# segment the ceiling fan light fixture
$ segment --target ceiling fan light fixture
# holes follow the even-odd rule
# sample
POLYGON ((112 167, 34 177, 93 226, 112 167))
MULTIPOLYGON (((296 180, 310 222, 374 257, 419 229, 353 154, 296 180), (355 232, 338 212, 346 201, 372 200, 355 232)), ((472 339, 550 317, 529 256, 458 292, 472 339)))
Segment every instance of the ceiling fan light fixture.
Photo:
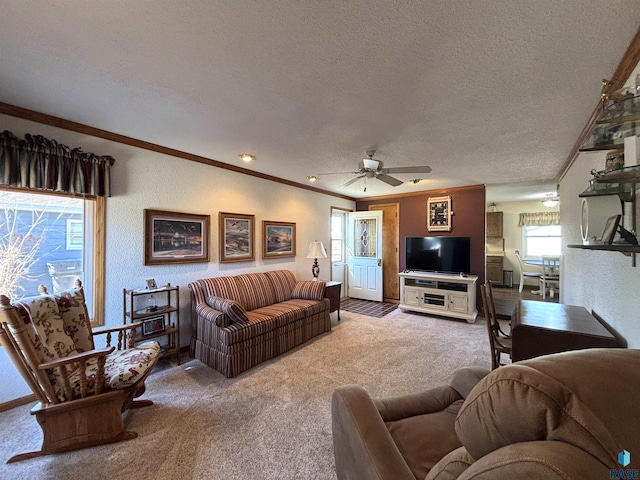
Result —
POLYGON ((254 155, 247 153, 243 153, 239 154, 240 159, 245 162, 250 162, 254 160, 255 160, 256 157, 254 155))
POLYGON ((548 208, 552 208, 558 205, 559 201, 559 197, 556 195, 548 194, 547 197, 542 202, 543 205, 548 208))

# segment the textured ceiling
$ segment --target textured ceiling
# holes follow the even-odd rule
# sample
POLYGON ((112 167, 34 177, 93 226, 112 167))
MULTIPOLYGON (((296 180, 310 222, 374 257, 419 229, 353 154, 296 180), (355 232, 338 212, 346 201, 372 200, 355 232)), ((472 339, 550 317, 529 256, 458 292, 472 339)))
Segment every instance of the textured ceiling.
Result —
MULTIPOLYGON (((508 0, 376 1, 368 0, 176 1, 3 0, 0 21, 0 101, 301 183, 308 175, 355 170, 366 149, 377 148, 376 157, 388 167, 430 165, 433 170, 423 182, 392 187, 379 181, 357 182, 346 188, 339 188, 351 175, 322 176, 313 186, 355 197, 372 196, 486 183, 490 187, 511 183, 515 192, 525 192, 528 184, 546 194, 599 99, 600 79, 611 76, 640 24, 640 3, 636 0, 508 0), (251 165, 241 164, 237 154, 248 151, 258 157, 251 165)), ((417 176, 405 173, 396 177, 406 181, 417 176)))

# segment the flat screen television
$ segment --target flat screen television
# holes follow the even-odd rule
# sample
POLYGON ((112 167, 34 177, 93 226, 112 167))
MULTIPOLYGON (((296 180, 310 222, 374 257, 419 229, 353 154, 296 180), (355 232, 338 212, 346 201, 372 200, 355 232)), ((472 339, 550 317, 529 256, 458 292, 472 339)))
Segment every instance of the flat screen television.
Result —
POLYGON ((406 237, 406 262, 405 266, 406 270, 448 273, 470 273, 470 259, 471 255, 470 244, 470 237, 406 237))

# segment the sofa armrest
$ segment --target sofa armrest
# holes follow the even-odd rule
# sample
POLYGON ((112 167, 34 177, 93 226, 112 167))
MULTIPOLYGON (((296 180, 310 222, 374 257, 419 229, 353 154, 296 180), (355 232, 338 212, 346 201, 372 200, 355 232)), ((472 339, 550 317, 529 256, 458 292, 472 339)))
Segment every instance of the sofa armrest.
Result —
POLYGON ((367 480, 416 480, 392 438, 372 399, 362 387, 355 385, 337 387, 332 396, 332 430, 336 471, 338 480, 356 479, 367 480))
POLYGON ((377 399, 373 401, 383 421, 390 422, 405 418, 437 412, 445 409, 455 402, 462 399, 456 390, 449 386, 445 385, 435 387, 423 392, 381 399, 377 399))
POLYGON ((213 309, 207 304, 202 303, 195 306, 195 312, 198 316, 208 320, 213 323, 217 326, 222 328, 227 327, 232 323, 229 316, 218 310, 213 309))

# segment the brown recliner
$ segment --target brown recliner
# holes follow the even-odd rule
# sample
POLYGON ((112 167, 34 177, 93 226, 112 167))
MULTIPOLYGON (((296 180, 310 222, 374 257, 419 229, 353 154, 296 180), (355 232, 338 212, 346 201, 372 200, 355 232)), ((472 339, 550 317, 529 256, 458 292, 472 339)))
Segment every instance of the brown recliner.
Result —
MULTIPOLYGON (((495 370, 479 381, 466 398, 455 418, 455 434, 462 445, 444 456, 425 474, 407 466, 416 459, 397 455, 399 450, 393 437, 371 432, 370 425, 377 423, 380 416, 369 409, 358 414, 358 422, 351 422, 347 431, 333 437, 339 479, 493 479, 564 479, 609 478, 611 470, 637 469, 640 450, 640 351, 624 349, 589 349, 549 355, 515 363, 495 370), (618 464, 618 454, 625 450, 631 453, 631 464, 625 466, 618 464), (354 450, 353 445, 365 445, 354 450)), ((431 463, 435 452, 423 450, 430 444, 436 444, 440 436, 448 443, 452 432, 442 433, 425 427, 414 438, 423 446, 414 446, 415 451, 422 449, 422 453, 431 463)), ((334 397, 334 427, 349 417, 334 397)))
POLYGON ((466 396, 479 380, 490 372, 486 369, 471 367, 456 371, 448 385, 436 387, 425 392, 374 401, 362 387, 355 385, 341 386, 334 391, 332 398, 332 429, 337 476, 339 480, 395 479, 393 480, 423 478, 441 458, 462 445, 456 435, 454 424, 456 416, 466 396))

